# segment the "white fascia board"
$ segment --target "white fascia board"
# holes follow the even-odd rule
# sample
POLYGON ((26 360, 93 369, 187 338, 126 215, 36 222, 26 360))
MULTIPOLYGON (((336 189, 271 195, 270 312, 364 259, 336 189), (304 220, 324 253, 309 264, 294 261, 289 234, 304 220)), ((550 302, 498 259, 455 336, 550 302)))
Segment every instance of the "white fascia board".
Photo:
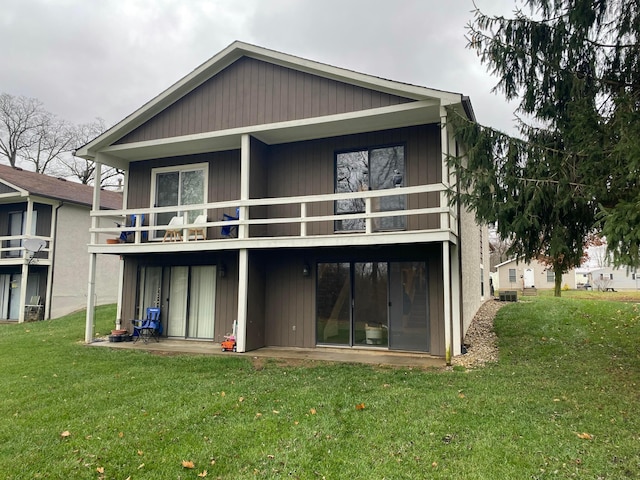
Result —
POLYGON ((12 183, 2 179, 0 179, 0 183, 5 185, 10 188, 15 190, 17 192, 7 192, 0 195, 2 197, 25 197, 29 195, 29 193, 26 189, 19 187, 12 183))
POLYGON ((503 266, 516 261, 518 259, 511 259, 496 265, 495 266, 496 269, 503 266))

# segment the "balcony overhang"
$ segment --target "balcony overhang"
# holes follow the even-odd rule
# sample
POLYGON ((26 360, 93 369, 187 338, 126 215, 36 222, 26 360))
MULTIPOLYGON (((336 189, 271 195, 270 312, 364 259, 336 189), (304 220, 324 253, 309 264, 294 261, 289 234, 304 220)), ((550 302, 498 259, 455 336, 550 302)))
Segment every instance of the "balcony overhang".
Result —
POLYGON ((441 100, 422 100, 404 104, 346 113, 306 119, 251 126, 197 134, 131 143, 112 145, 100 150, 101 163, 120 168, 128 162, 237 149, 241 149, 241 138, 245 135, 250 135, 267 144, 271 145, 360 133, 440 122, 441 100))
POLYGON ((372 246, 449 242, 457 245, 457 238, 454 233, 448 230, 441 229, 427 232, 423 231, 383 232, 373 234, 355 233, 334 235, 282 237, 263 237, 240 239, 225 239, 198 241, 162 242, 153 242, 137 244, 97 244, 88 246, 89 253, 122 255, 133 254, 165 254, 225 251, 244 249, 312 248, 333 247, 372 246))

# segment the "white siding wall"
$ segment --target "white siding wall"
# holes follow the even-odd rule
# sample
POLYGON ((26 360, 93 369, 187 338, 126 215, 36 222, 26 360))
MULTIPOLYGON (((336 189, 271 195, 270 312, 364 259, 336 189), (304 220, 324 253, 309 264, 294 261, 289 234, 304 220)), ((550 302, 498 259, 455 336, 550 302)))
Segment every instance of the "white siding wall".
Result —
POLYGON ((462 209, 460 215, 460 239, 462 280, 462 306, 463 326, 462 333, 465 334, 475 314, 483 302, 490 298, 489 273, 490 266, 488 236, 488 230, 486 226, 478 226, 472 213, 462 209), (484 286, 484 295, 481 295, 481 266, 484 262, 483 276, 484 286))
MULTIPOLYGON (((86 307, 87 303, 89 255, 87 248, 90 238, 89 230, 90 226, 89 208, 71 204, 63 204, 58 210, 57 229, 55 243, 55 260, 52 285, 51 318, 55 318, 86 307)), ((119 268, 119 256, 99 255, 97 262, 96 284, 97 304, 116 303, 117 295, 119 268)))

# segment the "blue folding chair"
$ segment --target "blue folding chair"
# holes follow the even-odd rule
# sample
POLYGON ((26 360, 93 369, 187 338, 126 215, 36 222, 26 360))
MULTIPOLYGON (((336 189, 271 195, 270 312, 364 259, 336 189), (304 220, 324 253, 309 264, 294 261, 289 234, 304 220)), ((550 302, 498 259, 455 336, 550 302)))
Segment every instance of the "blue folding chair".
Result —
POLYGON ((162 332, 162 325, 160 319, 161 308, 157 307, 148 307, 146 310, 146 318, 140 319, 132 320, 133 326, 133 338, 134 344, 137 340, 142 339, 144 343, 147 343, 150 338, 154 338, 158 343, 162 332))
MULTIPOLYGON (((237 238, 238 226, 236 225, 224 225, 221 230, 221 235, 225 237, 231 238, 233 237, 237 238)), ((236 217, 227 214, 223 214, 223 221, 235 221, 239 220, 239 206, 236 210, 236 217)))
MULTIPOLYGON (((121 242, 126 243, 129 238, 135 238, 135 231, 122 231, 119 238, 121 242)), ((136 215, 132 214, 130 217, 130 224, 128 225, 125 224, 125 227, 136 227, 136 215)), ((142 239, 146 241, 148 236, 148 232, 144 231, 142 233, 142 239)), ((140 214, 140 224, 143 225, 145 218, 144 214, 140 214)), ((115 224, 119 227, 121 227, 121 224, 115 224)))

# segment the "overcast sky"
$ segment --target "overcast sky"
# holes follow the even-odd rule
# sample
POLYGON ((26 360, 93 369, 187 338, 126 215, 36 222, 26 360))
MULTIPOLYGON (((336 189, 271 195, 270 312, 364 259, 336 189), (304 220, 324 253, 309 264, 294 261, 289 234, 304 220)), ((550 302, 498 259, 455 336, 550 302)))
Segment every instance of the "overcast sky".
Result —
MULTIPOLYGON (((45 109, 73 123, 80 124, 101 117, 110 126, 116 123, 236 40, 321 62, 393 80, 460 93, 470 97, 479 123, 511 131, 514 105, 507 104, 501 95, 489 93, 497 79, 490 76, 474 52, 466 49, 465 26, 472 18, 473 0, 2 0, 0 11, 0 92, 37 98, 44 103, 45 109)), ((476 5, 487 13, 511 14, 516 0, 475 0, 476 5)))

